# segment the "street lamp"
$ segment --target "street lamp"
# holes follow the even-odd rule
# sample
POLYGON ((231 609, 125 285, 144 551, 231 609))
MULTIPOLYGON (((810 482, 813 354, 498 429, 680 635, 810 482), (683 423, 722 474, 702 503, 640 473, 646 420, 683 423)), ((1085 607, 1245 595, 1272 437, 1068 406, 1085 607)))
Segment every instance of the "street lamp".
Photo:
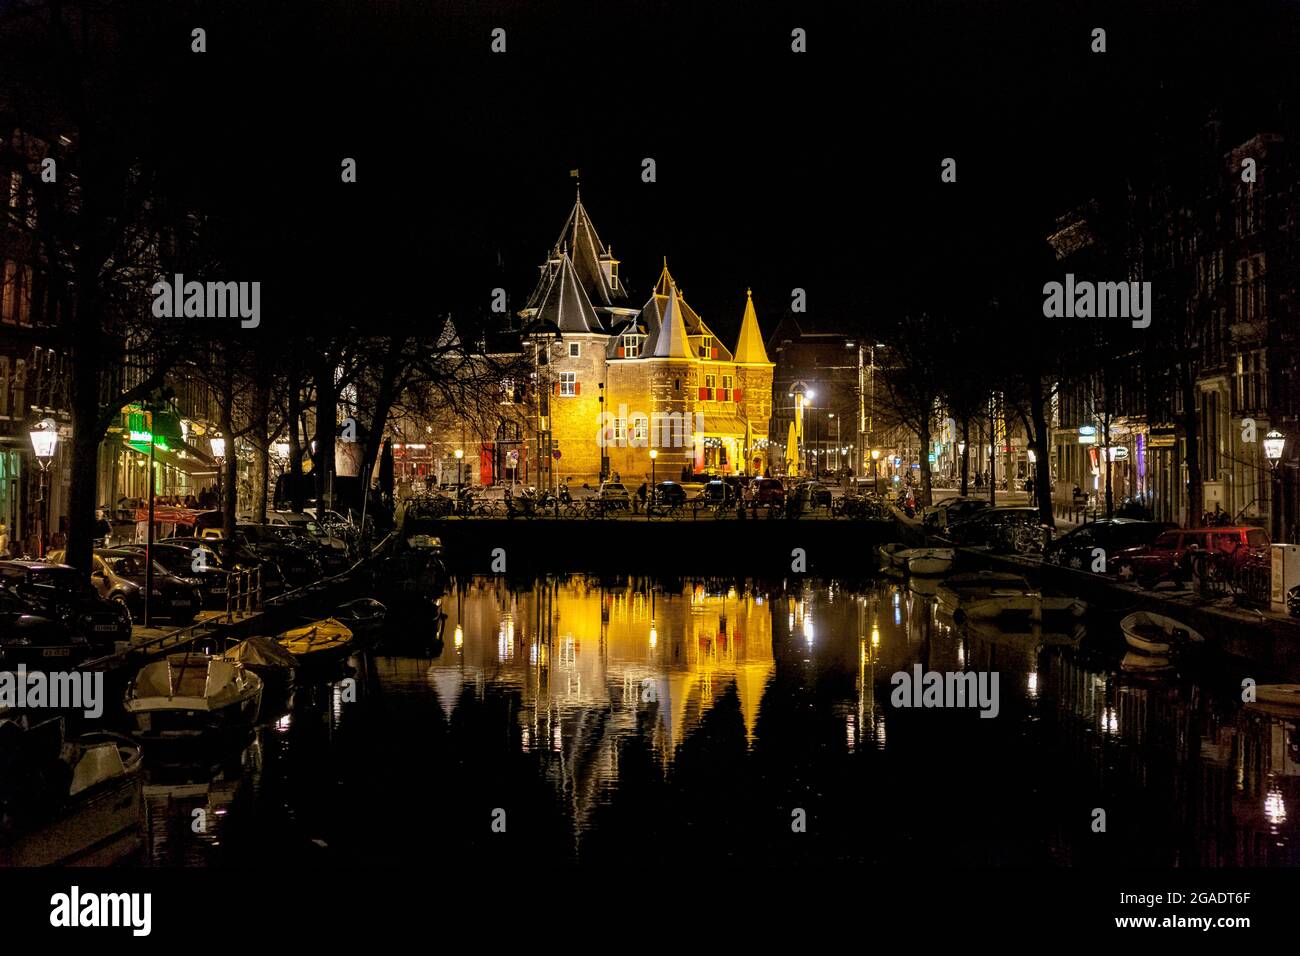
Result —
POLYGON ((655 502, 657 485, 656 480, 656 460, 658 456, 658 450, 653 448, 649 452, 652 470, 651 477, 650 495, 649 499, 652 503, 655 502))
POLYGON ((56 452, 58 441, 57 425, 53 419, 47 418, 35 424, 29 433, 29 438, 36 458, 40 466, 40 490, 37 505, 37 538, 38 558, 43 558, 45 553, 45 530, 47 522, 45 517, 47 478, 48 467, 56 452))
POLYGON ((1282 495, 1280 477, 1278 465, 1282 457, 1287 437, 1274 428, 1265 437, 1262 443, 1264 455, 1270 464, 1274 490, 1274 497, 1272 509, 1272 536, 1274 543, 1282 538, 1282 517, 1281 513, 1282 495))
POLYGON ((210 446, 212 455, 218 464, 217 475, 217 503, 218 509, 222 509, 222 485, 226 447, 226 439, 218 433, 210 438, 210 446))
POLYGON ((878 448, 872 448, 871 453, 874 493, 878 498, 879 494, 878 467, 878 463, 881 456, 881 450, 878 448))
POLYGON ((463 449, 457 448, 454 453, 457 463, 457 488, 460 489, 463 484, 463 470, 462 463, 464 455, 463 449))

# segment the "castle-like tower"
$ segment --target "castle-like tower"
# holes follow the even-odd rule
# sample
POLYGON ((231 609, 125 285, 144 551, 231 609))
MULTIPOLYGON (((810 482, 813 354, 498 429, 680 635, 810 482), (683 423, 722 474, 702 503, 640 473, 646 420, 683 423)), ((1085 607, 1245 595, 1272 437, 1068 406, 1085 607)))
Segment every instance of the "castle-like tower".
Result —
POLYGON ((653 470, 658 478, 680 478, 682 473, 761 474, 767 467, 767 437, 771 412, 773 367, 764 347, 752 298, 748 293, 735 351, 728 350, 685 300, 665 263, 648 301, 638 310, 630 307, 612 250, 602 244, 579 197, 555 246, 542 266, 538 285, 520 315, 525 320, 543 394, 539 396, 538 431, 550 440, 556 476, 594 482, 616 472, 628 484, 637 484, 653 470))

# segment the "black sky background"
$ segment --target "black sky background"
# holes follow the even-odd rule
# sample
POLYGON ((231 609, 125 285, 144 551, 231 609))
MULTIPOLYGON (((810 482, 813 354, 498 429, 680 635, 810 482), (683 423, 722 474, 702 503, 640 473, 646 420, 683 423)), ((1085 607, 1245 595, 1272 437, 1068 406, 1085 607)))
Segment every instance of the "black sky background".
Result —
POLYGON ((1142 163, 1159 128, 1198 128, 1212 106, 1221 110, 1231 138, 1281 126, 1279 104, 1291 109, 1297 89, 1297 5, 1260 0, 1095 3, 1001 0, 851 4, 701 2, 399 2, 238 0, 175 6, 148 17, 147 44, 127 36, 122 60, 106 66, 155 80, 162 92, 157 107, 117 107, 175 163, 178 185, 216 215, 241 266, 264 284, 264 317, 306 325, 325 310, 432 331, 436 314, 485 315, 493 286, 506 287, 512 310, 521 307, 574 199, 570 168, 581 168, 583 197, 603 239, 612 245, 637 305, 643 302, 665 256, 690 302, 721 335, 733 336, 750 285, 766 332, 788 307, 792 287, 807 289, 810 326, 867 327, 891 283, 960 281, 953 267, 1004 254, 1043 235, 1054 218, 1142 163), (208 29, 208 53, 189 53, 190 25, 208 29), (359 183, 340 183, 340 160, 358 159, 359 183), (958 183, 939 183, 940 160, 957 158, 958 183), (1091 29, 1107 29, 1108 53, 1090 53, 1091 29), (808 30, 808 53, 789 51, 794 26, 808 30), (507 54, 490 53, 490 31, 507 30, 507 54), (641 182, 642 158, 656 159, 658 182, 641 182))

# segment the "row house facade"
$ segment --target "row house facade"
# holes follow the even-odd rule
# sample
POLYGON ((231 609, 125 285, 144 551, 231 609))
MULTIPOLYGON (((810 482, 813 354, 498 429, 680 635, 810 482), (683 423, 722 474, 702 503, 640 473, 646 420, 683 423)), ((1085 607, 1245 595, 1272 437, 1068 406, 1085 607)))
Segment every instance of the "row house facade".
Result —
POLYGON ((59 158, 70 141, 60 136, 40 137, 14 125, 0 122, 0 553, 36 555, 38 520, 43 519, 46 537, 58 544, 66 528, 70 424, 67 358, 50 333, 46 317, 63 305, 52 296, 40 249, 34 239, 40 211, 35 191, 42 162, 46 157, 59 158), (61 439, 48 466, 42 516, 39 466, 28 435, 35 422, 49 418, 57 423, 61 439))
POLYGON ((1220 125, 1214 120, 1204 126, 1198 148, 1164 150, 1143 181, 1110 203, 1098 202, 1061 219, 1050 241, 1064 270, 1107 280, 1150 281, 1153 299, 1151 328, 1137 331, 1113 325, 1095 353, 1106 356, 1105 366, 1064 374, 1058 389, 1053 449, 1059 471, 1058 498, 1076 484, 1102 499, 1108 457, 1115 504, 1132 497, 1150 508, 1157 519, 1185 524, 1201 517, 1192 508, 1226 512, 1234 521, 1276 527, 1287 540, 1295 540, 1297 496, 1295 443, 1300 396, 1296 386, 1297 192, 1300 188, 1293 142, 1280 134, 1260 133, 1234 145, 1224 142, 1220 125), (1289 438, 1277 474, 1264 456, 1263 437, 1274 427, 1289 438))

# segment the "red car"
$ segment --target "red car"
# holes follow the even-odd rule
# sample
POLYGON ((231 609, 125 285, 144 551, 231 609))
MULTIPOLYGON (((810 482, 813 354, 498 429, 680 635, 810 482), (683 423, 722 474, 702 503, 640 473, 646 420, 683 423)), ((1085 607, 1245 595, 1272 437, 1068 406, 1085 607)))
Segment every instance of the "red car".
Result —
POLYGON ((779 479, 771 478, 755 478, 749 485, 747 491, 751 502, 757 505, 775 505, 779 506, 784 504, 786 492, 783 484, 779 479))
POLYGON ((1152 544, 1119 551, 1112 559, 1113 568, 1121 581, 1134 582, 1145 588, 1152 588, 1161 582, 1168 581, 1184 584, 1192 578, 1192 555, 1207 552, 1211 557, 1210 571, 1228 573, 1248 563, 1266 559, 1269 540, 1263 529, 1247 526, 1236 526, 1173 530, 1163 533, 1152 544))

